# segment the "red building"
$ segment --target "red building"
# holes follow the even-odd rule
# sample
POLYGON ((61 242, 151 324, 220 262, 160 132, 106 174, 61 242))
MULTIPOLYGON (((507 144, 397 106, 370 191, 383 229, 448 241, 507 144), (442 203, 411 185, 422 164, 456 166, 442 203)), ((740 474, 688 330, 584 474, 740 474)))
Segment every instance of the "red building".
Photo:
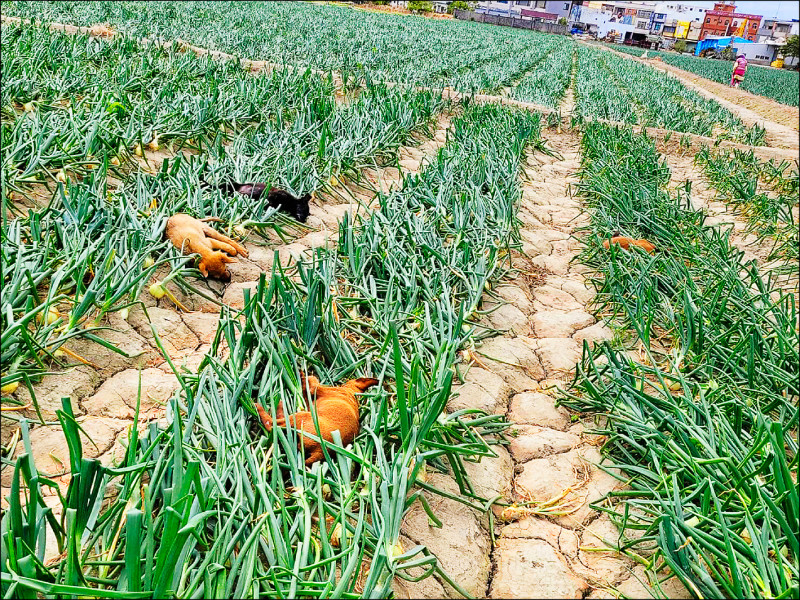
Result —
POLYGON ((737 36, 752 41, 756 39, 762 16, 735 12, 735 4, 723 2, 715 3, 714 10, 707 11, 700 33, 700 41, 709 36, 737 36))

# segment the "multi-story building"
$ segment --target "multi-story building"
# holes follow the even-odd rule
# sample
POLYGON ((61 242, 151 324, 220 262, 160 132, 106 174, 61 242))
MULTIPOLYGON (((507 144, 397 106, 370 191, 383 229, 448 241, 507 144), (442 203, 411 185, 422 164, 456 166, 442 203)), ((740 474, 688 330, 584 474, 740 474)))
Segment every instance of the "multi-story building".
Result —
MULTIPOLYGON (((800 34, 800 21, 797 19, 788 20, 764 19, 761 26, 758 31, 758 36, 757 43, 764 44, 772 50, 771 54, 766 52, 761 55, 770 55, 773 60, 779 56, 783 56, 781 50, 786 43, 786 39, 790 36, 800 34)), ((784 57, 784 64, 788 66, 795 66, 798 62, 798 57, 784 57)))
POLYGON ((786 38, 792 35, 798 35, 800 28, 800 21, 797 19, 788 20, 764 19, 757 33, 758 37, 758 42, 765 42, 773 40, 785 43, 786 38))
POLYGON ((650 29, 652 34, 662 36, 666 38, 685 39, 699 39, 699 33, 705 17, 706 8, 689 4, 670 2, 660 2, 655 7, 650 29))
POLYGON ((559 0, 549 0, 545 1, 539 0, 532 0, 529 2, 517 2, 521 7, 521 14, 522 18, 542 18, 556 21, 562 18, 568 18, 574 2, 559 0))
POLYGON ((477 2, 476 12, 501 16, 508 16, 522 18, 536 18, 551 21, 556 21, 563 17, 568 18, 573 2, 561 0, 495 0, 477 2))
POLYGON ((613 38, 621 43, 629 43, 642 44, 646 42, 649 34, 649 17, 645 15, 639 17, 639 11, 652 11, 653 2, 646 5, 642 3, 606 2, 574 5, 570 18, 571 22, 602 39, 609 37, 613 38), (627 9, 628 14, 624 14, 627 9))
POLYGON ((724 2, 714 4, 714 10, 707 10, 700 34, 701 41, 709 36, 737 36, 750 41, 755 41, 758 35, 759 26, 763 17, 759 15, 737 13, 735 4, 724 2))

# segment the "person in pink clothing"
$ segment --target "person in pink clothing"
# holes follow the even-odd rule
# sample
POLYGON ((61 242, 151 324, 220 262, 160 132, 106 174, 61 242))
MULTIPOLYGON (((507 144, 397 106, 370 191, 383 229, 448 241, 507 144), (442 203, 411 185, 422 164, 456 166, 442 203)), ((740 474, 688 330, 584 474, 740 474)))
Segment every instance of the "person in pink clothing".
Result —
POLYGON ((735 60, 733 72, 730 86, 733 87, 738 88, 740 84, 743 80, 747 67, 747 59, 743 54, 739 54, 735 60))

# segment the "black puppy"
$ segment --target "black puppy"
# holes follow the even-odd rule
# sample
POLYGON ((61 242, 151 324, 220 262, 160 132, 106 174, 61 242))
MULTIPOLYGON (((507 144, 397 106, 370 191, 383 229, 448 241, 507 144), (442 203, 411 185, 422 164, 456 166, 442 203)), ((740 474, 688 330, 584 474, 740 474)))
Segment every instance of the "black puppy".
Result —
MULTIPOLYGON (((270 186, 267 199, 270 206, 277 208, 293 217, 300 222, 305 223, 310 213, 309 208, 309 203, 311 199, 311 194, 306 194, 299 199, 284 190, 270 186)), ((228 194, 238 193, 258 201, 267 189, 266 183, 238 183, 231 180, 214 186, 200 177, 201 185, 214 189, 218 189, 228 194)))

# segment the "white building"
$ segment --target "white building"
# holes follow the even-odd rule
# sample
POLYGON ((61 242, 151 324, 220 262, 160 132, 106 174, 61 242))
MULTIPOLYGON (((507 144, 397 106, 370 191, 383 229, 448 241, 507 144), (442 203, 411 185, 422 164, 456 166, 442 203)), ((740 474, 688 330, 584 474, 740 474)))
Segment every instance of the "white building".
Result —
MULTIPOLYGON (((758 31, 757 38, 758 44, 763 44, 769 47, 772 51, 771 55, 773 59, 782 54, 779 52, 789 36, 800 34, 800 22, 796 19, 788 20, 764 19, 758 31)), ((797 57, 785 57, 785 64, 789 66, 795 65, 798 61, 797 57)), ((765 51, 762 55, 767 55, 765 51)))
POLYGON ((479 13, 501 16, 507 16, 519 18, 539 18, 551 21, 556 21, 561 18, 568 18, 573 3, 571 1, 559 0, 497 0, 493 1, 478 1, 475 11, 479 13))
POLYGON ((768 41, 776 41, 785 44, 786 38, 792 35, 797 35, 800 31, 800 23, 797 19, 789 20, 763 19, 758 32, 757 42, 764 43, 768 41))
POLYGON ((650 27, 651 33, 669 38, 698 40, 707 8, 690 4, 671 2, 661 2, 655 5, 653 19, 650 27))

